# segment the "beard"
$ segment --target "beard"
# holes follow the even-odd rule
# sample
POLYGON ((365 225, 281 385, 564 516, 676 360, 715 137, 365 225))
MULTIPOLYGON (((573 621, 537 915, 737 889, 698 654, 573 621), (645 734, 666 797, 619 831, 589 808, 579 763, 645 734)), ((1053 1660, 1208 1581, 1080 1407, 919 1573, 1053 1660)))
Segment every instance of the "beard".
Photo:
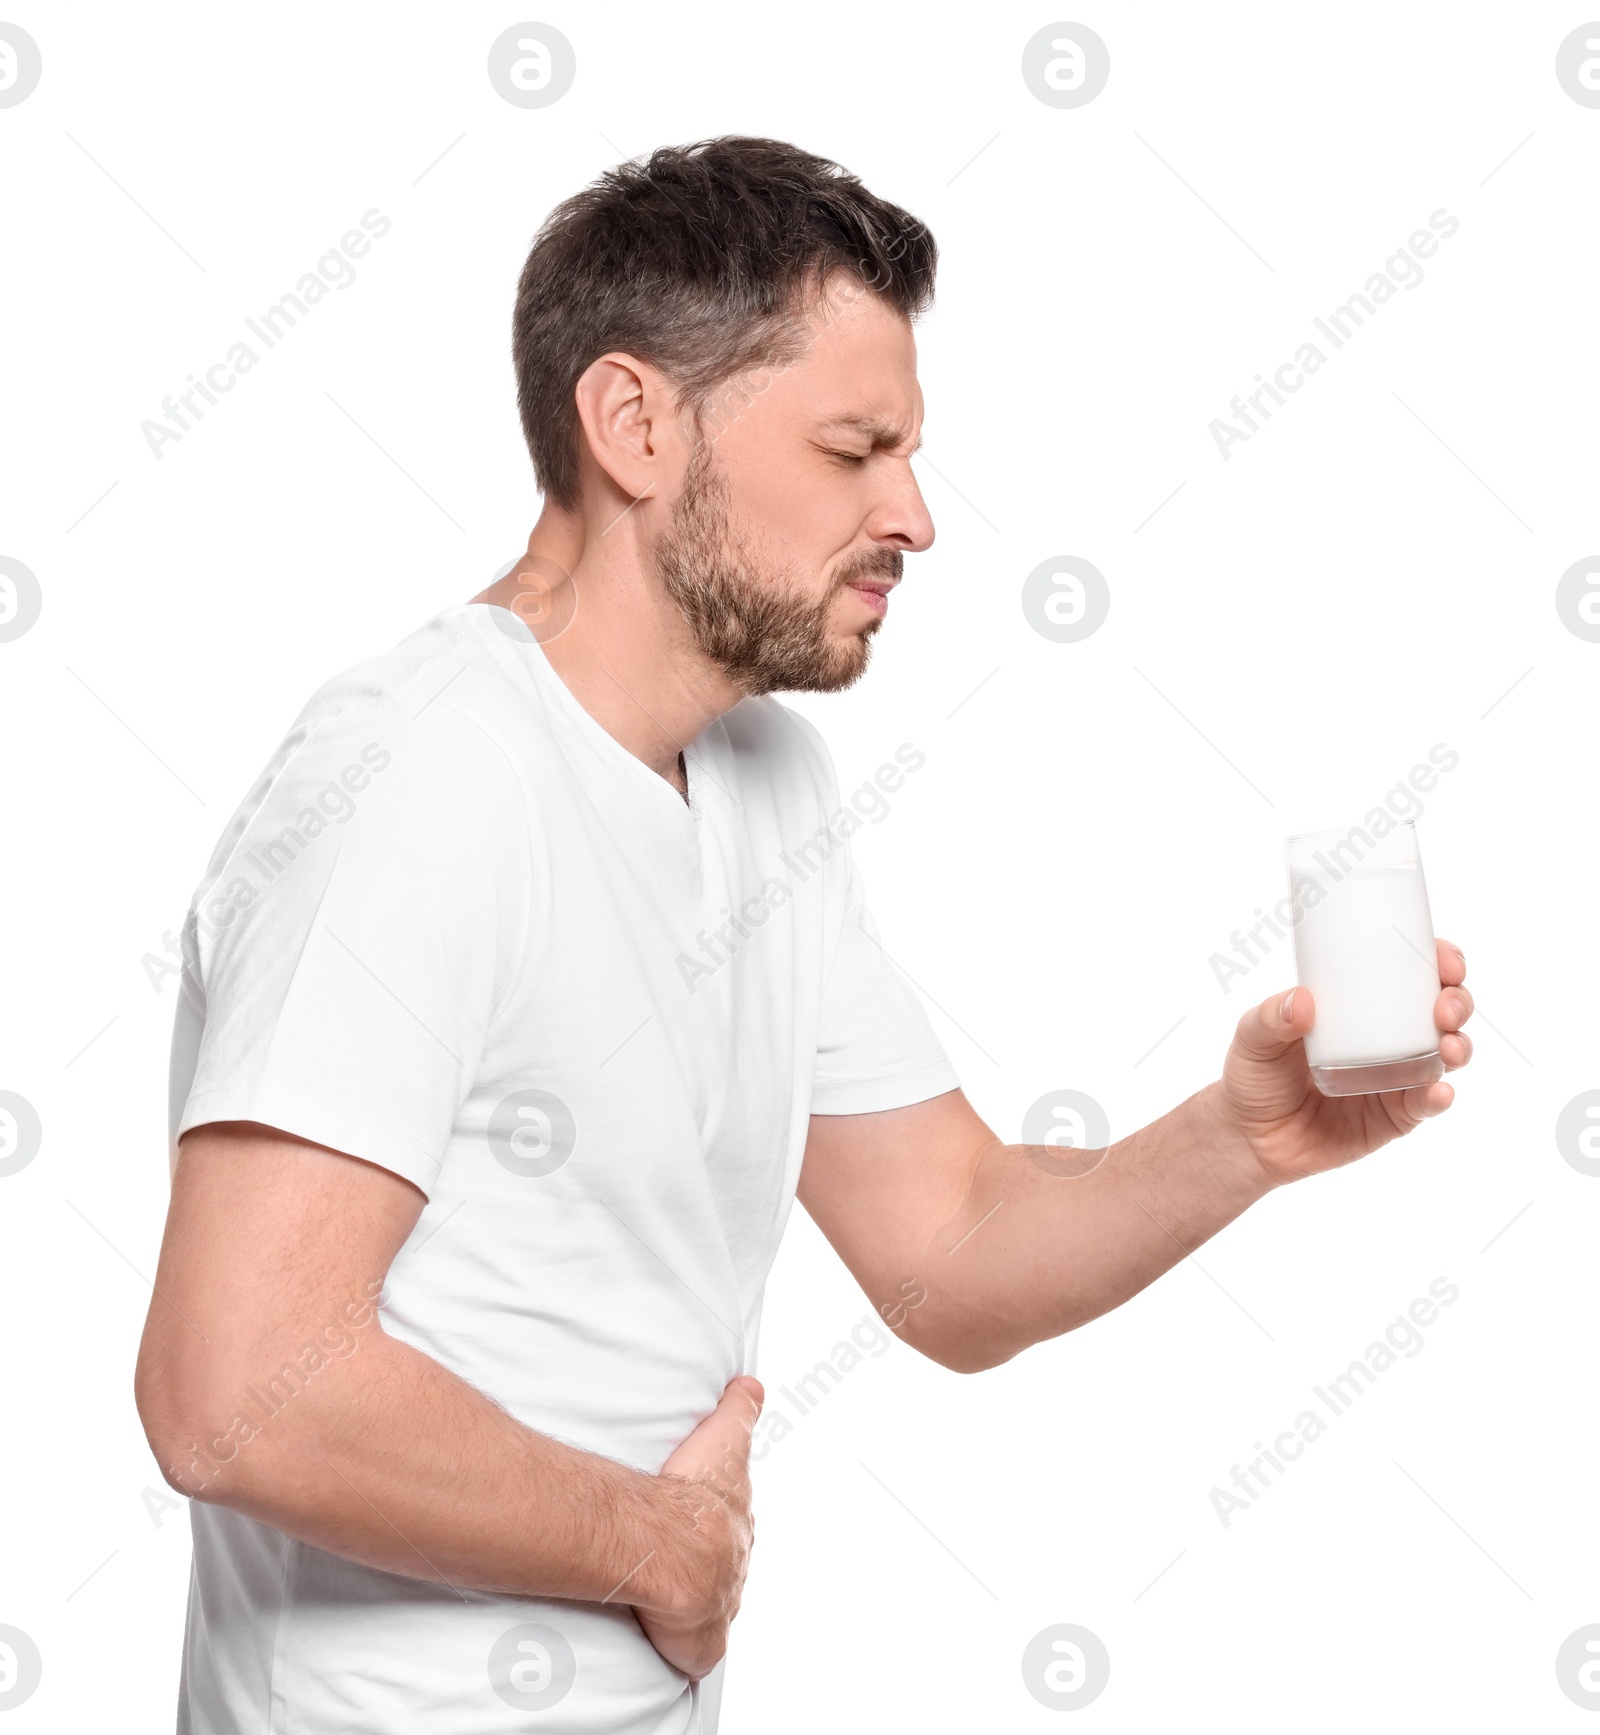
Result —
POLYGON ((790 568, 765 562, 755 544, 733 526, 727 482, 713 467, 709 447, 702 446, 691 460, 668 528, 658 537, 653 553, 655 572, 693 634, 697 648, 746 694, 756 696, 777 692, 836 692, 852 686, 866 670, 881 616, 854 635, 831 638, 826 625, 836 596, 848 583, 865 578, 899 579, 903 564, 899 551, 880 548, 853 556, 835 573, 820 599, 807 594, 795 584, 790 568))

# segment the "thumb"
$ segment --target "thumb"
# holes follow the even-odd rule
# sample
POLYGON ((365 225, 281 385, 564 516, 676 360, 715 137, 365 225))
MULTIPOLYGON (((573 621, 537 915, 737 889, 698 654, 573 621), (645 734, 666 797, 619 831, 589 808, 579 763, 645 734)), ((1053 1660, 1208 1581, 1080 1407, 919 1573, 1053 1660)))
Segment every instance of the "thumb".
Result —
POLYGON ((1236 1029, 1235 1042, 1241 1052, 1251 1059, 1270 1060, 1278 1058, 1309 1032, 1314 1023, 1314 1008, 1310 991, 1301 986, 1263 1002, 1242 1017, 1236 1029))
POLYGON ((764 1387, 754 1376, 741 1374, 735 1377, 725 1388, 716 1409, 706 1425, 717 1423, 720 1438, 724 1430, 747 1458, 750 1446, 752 1431, 764 1405, 764 1387))
POLYGON ((711 1413, 676 1447, 663 1469, 680 1476, 717 1475, 727 1468, 742 1472, 747 1464, 754 1426, 764 1401, 764 1388, 753 1376, 741 1375, 728 1383, 711 1413))

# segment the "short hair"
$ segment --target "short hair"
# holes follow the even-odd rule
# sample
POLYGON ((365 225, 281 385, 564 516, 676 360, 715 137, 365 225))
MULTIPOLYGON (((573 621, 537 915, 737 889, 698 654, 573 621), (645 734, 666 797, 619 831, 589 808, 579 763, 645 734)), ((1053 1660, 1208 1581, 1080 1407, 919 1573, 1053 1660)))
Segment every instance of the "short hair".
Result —
POLYGON ((728 136, 656 151, 646 160, 621 164, 554 209, 540 228, 521 274, 513 318, 513 352, 520 416, 538 483, 547 500, 570 510, 578 504, 580 469, 575 384, 595 359, 613 350, 629 352, 659 368, 677 388, 679 405, 701 410, 713 389, 736 373, 795 358, 805 345, 796 315, 836 273, 844 273, 912 321, 931 304, 938 249, 927 227, 829 160, 776 140, 728 136))

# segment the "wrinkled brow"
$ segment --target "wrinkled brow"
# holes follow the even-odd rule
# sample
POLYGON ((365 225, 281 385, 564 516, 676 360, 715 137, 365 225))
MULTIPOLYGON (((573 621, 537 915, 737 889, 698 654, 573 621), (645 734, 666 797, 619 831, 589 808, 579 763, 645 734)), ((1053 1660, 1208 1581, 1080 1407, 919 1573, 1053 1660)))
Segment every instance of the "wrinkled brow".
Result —
MULTIPOLYGON (((896 423, 865 414, 848 412, 827 418, 826 425, 833 428, 847 428, 867 438, 876 447, 894 447, 902 444, 907 437, 906 431, 896 423)), ((923 442, 920 435, 912 451, 919 450, 923 442)))

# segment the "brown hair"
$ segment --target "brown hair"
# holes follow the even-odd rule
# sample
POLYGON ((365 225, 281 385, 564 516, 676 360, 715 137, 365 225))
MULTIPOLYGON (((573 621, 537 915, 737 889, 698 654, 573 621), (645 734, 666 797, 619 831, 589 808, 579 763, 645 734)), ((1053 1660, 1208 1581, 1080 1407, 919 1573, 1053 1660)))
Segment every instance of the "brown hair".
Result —
POLYGON ((594 360, 612 350, 628 351, 662 370, 676 385, 679 404, 701 409, 712 389, 739 371, 792 359, 805 346, 797 313, 835 273, 840 272, 912 320, 931 303, 938 249, 928 228, 900 208, 874 196, 857 178, 826 159, 773 139, 725 137, 655 151, 646 161, 621 164, 555 208, 540 228, 521 275, 512 324, 520 417, 539 485, 549 501, 571 510, 580 495, 576 382, 594 360))

